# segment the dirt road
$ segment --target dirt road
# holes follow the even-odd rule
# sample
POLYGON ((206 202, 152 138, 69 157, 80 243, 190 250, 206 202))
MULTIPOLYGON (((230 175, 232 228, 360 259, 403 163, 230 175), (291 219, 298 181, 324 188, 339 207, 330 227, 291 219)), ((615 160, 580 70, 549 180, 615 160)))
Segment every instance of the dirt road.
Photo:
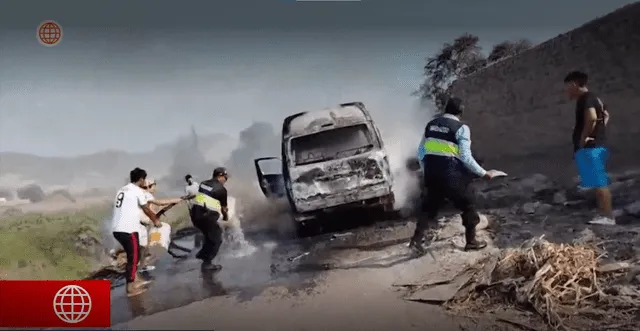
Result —
POLYGON ((125 328, 134 329, 175 329, 240 330, 386 330, 427 330, 433 328, 441 330, 460 330, 460 323, 467 321, 454 319, 433 306, 401 300, 401 293, 392 291, 391 285, 402 267, 383 270, 359 270, 330 272, 323 278, 323 284, 318 286, 310 293, 290 294, 287 289, 280 287, 271 288, 250 301, 243 302, 232 296, 208 299, 179 308, 134 320, 128 323, 114 326, 115 329, 125 328))
POLYGON ((407 252, 406 239, 412 227, 401 222, 394 224, 388 223, 348 232, 342 237, 331 238, 330 234, 306 243, 292 242, 273 247, 263 240, 256 255, 240 259, 223 259, 222 263, 225 267, 220 273, 213 275, 200 272, 196 261, 164 262, 174 266, 166 269, 168 277, 158 269, 168 267, 160 263, 155 271, 156 281, 148 292, 138 298, 130 299, 123 297, 123 288, 115 288, 113 294, 114 328, 145 329, 282 330, 420 330, 435 328, 445 330, 461 330, 461 325, 475 324, 464 318, 455 318, 436 306, 404 300, 405 290, 392 285, 416 282, 437 273, 457 273, 464 265, 486 253, 464 253, 449 245, 434 252, 436 260, 430 255, 415 259, 407 252), (310 253, 296 261, 288 261, 304 252, 310 253), (190 301, 197 301, 178 308, 164 310, 190 301), (141 316, 126 322, 118 323, 136 316, 141 316))
MULTIPOLYGON (((439 306, 407 300, 411 286, 455 279, 466 267, 503 248, 518 246, 529 239, 543 235, 552 242, 570 243, 576 240, 593 242, 608 252, 606 260, 637 261, 640 227, 637 222, 640 212, 640 174, 616 176, 611 185, 615 195, 614 203, 620 212, 619 225, 611 227, 590 226, 585 223, 593 216, 593 200, 572 188, 559 187, 542 176, 512 179, 478 187, 479 202, 491 221, 489 228, 478 233, 490 242, 489 248, 481 252, 462 252, 463 236, 459 217, 444 219, 431 250, 433 254, 418 258, 410 256, 406 244, 413 228, 413 222, 406 220, 387 221, 357 228, 330 231, 325 235, 303 240, 276 238, 259 232, 247 237, 258 250, 253 254, 241 258, 222 255, 223 270, 215 275, 203 274, 192 256, 182 260, 166 257, 158 261, 152 275, 155 279, 149 291, 134 299, 128 299, 116 281, 112 294, 112 322, 117 329, 296 330, 514 330, 522 328, 496 321, 494 314, 482 310, 483 317, 474 319, 448 314, 439 306)), ((423 300, 445 302, 456 289, 434 291, 419 298, 423 300)), ((534 316, 535 330, 546 330, 540 318, 534 316)), ((179 244, 193 246, 193 238, 185 238, 179 244)))

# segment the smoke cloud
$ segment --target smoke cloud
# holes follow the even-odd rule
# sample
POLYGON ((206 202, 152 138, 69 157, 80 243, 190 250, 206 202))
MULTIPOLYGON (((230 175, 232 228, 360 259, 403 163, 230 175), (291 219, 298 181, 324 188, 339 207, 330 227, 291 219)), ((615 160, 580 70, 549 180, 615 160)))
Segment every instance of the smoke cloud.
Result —
MULTIPOLYGON (((422 105, 417 102, 410 108, 402 111, 387 115, 381 114, 382 121, 378 121, 388 155, 391 168, 394 178, 394 192, 396 201, 395 208, 398 210, 410 210, 415 207, 415 203, 420 191, 419 186, 420 181, 416 172, 407 169, 406 164, 407 159, 415 157, 419 141, 424 131, 424 127, 427 122, 434 114, 433 110, 422 105)), ((374 114, 374 119, 377 119, 376 114, 374 114)))
MULTIPOLYGON (((251 220, 252 224, 246 224, 255 227, 276 227, 280 224, 289 222, 282 221, 283 214, 286 214, 288 207, 286 203, 274 205, 265 198, 260 189, 258 184, 253 160, 260 157, 279 156, 281 152, 281 133, 272 124, 265 122, 255 122, 238 133, 237 143, 233 149, 224 145, 217 146, 220 157, 206 159, 199 145, 197 133, 193 129, 190 136, 182 139, 176 144, 174 160, 167 177, 163 179, 171 188, 183 190, 185 174, 190 173, 200 181, 209 178, 213 169, 218 166, 226 166, 230 174, 230 179, 227 186, 231 195, 238 199, 239 213, 243 219, 251 220)), ((370 107, 372 115, 382 134, 394 178, 394 192, 396 199, 396 209, 413 209, 419 190, 419 180, 416 173, 406 168, 406 160, 415 156, 417 144, 424 129, 424 125, 433 115, 433 111, 416 102, 398 111, 386 112, 390 107, 383 102, 378 103, 374 101, 370 107)))
POLYGON ((280 133, 276 131, 270 123, 262 122, 255 122, 239 133, 239 143, 237 148, 231 152, 231 155, 226 163, 229 171, 240 176, 255 176, 254 164, 253 160, 260 157, 276 156, 280 156, 280 133))
POLYGON ((238 213, 245 222, 242 228, 253 230, 276 230, 282 234, 291 232, 291 223, 288 217, 289 204, 283 201, 268 201, 259 188, 254 163, 254 159, 262 157, 280 156, 281 136, 271 123, 261 122, 255 122, 239 133, 238 145, 230 154, 228 160, 224 163, 231 176, 227 184, 230 194, 238 199, 238 213))

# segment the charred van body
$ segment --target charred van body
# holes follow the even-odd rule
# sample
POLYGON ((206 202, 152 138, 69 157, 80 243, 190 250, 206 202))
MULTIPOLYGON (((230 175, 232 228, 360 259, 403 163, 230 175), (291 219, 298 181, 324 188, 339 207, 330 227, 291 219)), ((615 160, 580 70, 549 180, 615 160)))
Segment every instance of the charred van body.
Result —
POLYGON ((335 108, 311 112, 299 113, 288 117, 284 120, 282 132, 282 153, 280 158, 273 157, 256 159, 255 166, 262 191, 268 197, 287 197, 291 206, 294 220, 299 230, 304 230, 308 223, 324 213, 351 208, 378 207, 387 210, 393 209, 394 199, 392 190, 393 180, 384 146, 379 131, 362 102, 344 103, 335 108), (280 171, 265 171, 264 163, 278 161, 281 166, 280 171))

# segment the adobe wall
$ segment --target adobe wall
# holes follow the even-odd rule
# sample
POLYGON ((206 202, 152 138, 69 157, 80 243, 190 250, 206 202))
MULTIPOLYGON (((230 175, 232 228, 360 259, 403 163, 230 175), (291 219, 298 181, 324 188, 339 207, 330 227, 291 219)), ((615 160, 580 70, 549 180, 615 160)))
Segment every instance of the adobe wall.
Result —
POLYGON ((484 158, 488 168, 504 168, 509 172, 516 174, 542 172, 559 179, 576 177, 572 159, 571 133, 574 121, 574 103, 568 100, 564 91, 563 77, 571 70, 584 70, 590 75, 589 89, 598 93, 608 106, 611 114, 608 134, 611 151, 610 167, 614 170, 626 169, 640 164, 640 2, 636 2, 548 41, 515 57, 506 59, 458 81, 453 87, 454 95, 461 97, 466 101, 465 121, 471 126, 473 144, 484 158))

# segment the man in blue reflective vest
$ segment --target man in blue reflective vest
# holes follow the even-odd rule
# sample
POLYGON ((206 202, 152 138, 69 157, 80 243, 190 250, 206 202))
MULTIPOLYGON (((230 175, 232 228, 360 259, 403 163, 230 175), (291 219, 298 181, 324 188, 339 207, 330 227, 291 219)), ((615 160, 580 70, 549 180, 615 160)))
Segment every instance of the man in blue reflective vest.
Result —
POLYGON ((192 200, 193 205, 190 211, 191 219, 195 227, 201 231, 204 237, 204 242, 202 247, 195 257, 202 260, 202 270, 218 271, 223 267, 212 263, 213 259, 216 257, 223 242, 223 231, 218 222, 221 217, 223 221, 228 221, 228 196, 227 191, 224 185, 227 181, 229 176, 225 167, 219 167, 214 169, 212 178, 201 182, 195 196, 189 196, 192 200))
POLYGON ((427 190, 423 203, 425 214, 418 218, 414 235, 410 244, 411 249, 420 254, 425 254, 425 249, 423 245, 424 233, 429 223, 435 221, 440 208, 447 199, 451 201, 457 209, 462 212, 462 219, 465 229, 466 251, 483 249, 487 246, 487 242, 476 239, 476 227, 479 222, 479 215, 476 209, 475 193, 471 185, 472 180, 476 177, 487 179, 507 175, 500 171, 494 170, 487 171, 480 166, 471 153, 470 128, 459 120, 464 108, 460 98, 451 98, 446 104, 444 114, 430 121, 426 126, 424 134, 418 150, 418 159, 421 160, 424 178, 424 184, 427 190))

